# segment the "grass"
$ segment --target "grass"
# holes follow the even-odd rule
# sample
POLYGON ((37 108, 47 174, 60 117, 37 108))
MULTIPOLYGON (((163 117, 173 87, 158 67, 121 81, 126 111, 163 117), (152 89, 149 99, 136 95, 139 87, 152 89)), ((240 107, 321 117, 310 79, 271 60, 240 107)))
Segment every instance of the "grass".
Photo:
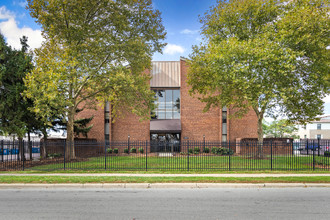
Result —
POLYGON ((116 176, 106 177, 74 176, 1 176, 0 183, 44 183, 42 184, 51 183, 198 183, 264 183, 269 183, 267 182, 276 183, 330 183, 330 176, 297 177, 232 177, 114 177, 116 176))
MULTIPOLYGON (((240 171, 245 170, 250 171, 265 170, 263 171, 277 170, 281 171, 288 170, 293 170, 297 171, 302 170, 313 170, 313 156, 294 156, 290 157, 286 156, 274 156, 272 160, 268 156, 264 159, 257 159, 240 156, 205 156, 201 157, 197 156, 191 156, 188 158, 185 154, 184 156, 166 157, 149 156, 147 159, 145 156, 115 156, 107 157, 106 162, 104 157, 95 157, 91 158, 87 161, 66 163, 65 166, 66 170, 75 170, 75 172, 79 170, 100 170, 101 172, 108 171, 121 171, 125 170, 136 171, 144 171, 148 170, 148 174, 151 171, 168 171, 172 173, 188 171, 189 166, 189 171, 202 172, 215 172, 239 170, 240 171)), ((330 161, 329 157, 315 156, 315 170, 330 170, 330 161)), ((64 170, 64 165, 62 162, 57 164, 51 164, 32 167, 31 170, 39 171, 46 170, 64 170)))

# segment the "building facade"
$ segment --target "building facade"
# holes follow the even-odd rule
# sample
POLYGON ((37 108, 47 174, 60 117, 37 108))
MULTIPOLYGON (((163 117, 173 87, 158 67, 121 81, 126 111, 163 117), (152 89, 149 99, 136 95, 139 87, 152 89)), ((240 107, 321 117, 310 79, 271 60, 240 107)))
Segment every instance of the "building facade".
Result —
POLYGON ((320 120, 316 121, 313 121, 305 125, 300 125, 296 126, 298 127, 297 135, 301 138, 299 139, 330 139, 330 115, 325 115, 320 117, 320 120))
POLYGON ((187 84, 187 75, 188 67, 185 60, 181 59, 180 61, 160 61, 152 62, 152 69, 145 71, 153 76, 150 82, 150 89, 154 90, 158 106, 150 120, 139 122, 139 118, 133 114, 123 111, 121 117, 117 118, 113 121, 109 115, 111 110, 109 106, 95 110, 85 110, 79 113, 79 117, 89 117, 94 114, 93 127, 89 133, 87 138, 94 138, 101 142, 107 139, 111 141, 123 141, 128 139, 132 140, 177 141, 186 139, 193 140, 226 141, 236 141, 237 138, 257 138, 257 118, 255 114, 252 110, 244 117, 240 119, 232 119, 228 117, 233 111, 228 108, 213 108, 206 112, 202 112, 205 104, 200 102, 197 98, 189 95, 189 87, 187 84))

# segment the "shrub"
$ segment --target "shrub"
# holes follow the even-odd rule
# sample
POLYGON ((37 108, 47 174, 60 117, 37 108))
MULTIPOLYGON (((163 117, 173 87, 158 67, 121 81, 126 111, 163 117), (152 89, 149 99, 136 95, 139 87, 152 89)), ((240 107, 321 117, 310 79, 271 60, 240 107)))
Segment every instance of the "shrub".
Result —
POLYGON ((139 153, 144 153, 144 150, 141 146, 139 149, 139 153))
POLYGON ((330 157, 330 151, 325 151, 324 154, 325 157, 330 157))
POLYGON ((193 149, 189 148, 191 149, 188 149, 188 153, 191 154, 193 153, 193 149))
POLYGON ((58 153, 54 153, 52 154, 48 154, 48 157, 53 158, 57 158, 62 156, 62 154, 58 153))
POLYGON ((200 153, 200 148, 199 147, 195 147, 194 150, 195 155, 196 154, 200 153))
POLYGON ((233 155, 234 153, 235 152, 231 149, 226 148, 222 148, 222 150, 223 150, 221 155, 233 155))
POLYGON ((210 152, 209 148, 206 147, 204 150, 204 153, 209 153, 210 152))
POLYGON ((124 153, 129 153, 128 148, 125 148, 124 151, 124 153))
POLYGON ((130 152, 132 153, 136 153, 137 151, 137 149, 135 148, 131 148, 130 152))
POLYGON ((211 150, 211 151, 213 154, 217 154, 218 152, 218 148, 217 147, 213 147, 211 150))
POLYGON ((118 148, 114 148, 113 151, 113 153, 118 154, 119 151, 118 148))
POLYGON ((106 150, 108 154, 112 154, 112 150, 113 149, 109 148, 106 150))

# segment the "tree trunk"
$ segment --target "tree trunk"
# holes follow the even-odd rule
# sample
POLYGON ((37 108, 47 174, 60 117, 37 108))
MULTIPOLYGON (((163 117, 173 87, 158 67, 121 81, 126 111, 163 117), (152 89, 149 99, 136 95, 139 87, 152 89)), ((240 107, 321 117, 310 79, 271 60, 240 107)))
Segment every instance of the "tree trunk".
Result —
POLYGON ((75 108, 73 107, 69 107, 68 119, 67 126, 67 135, 66 144, 65 155, 65 159, 69 160, 74 159, 75 159, 74 140, 74 124, 75 108))
POLYGON ((18 140, 19 148, 18 146, 19 150, 19 154, 18 157, 19 155, 19 160, 23 161, 24 159, 25 161, 25 153, 24 149, 23 138, 21 137, 18 138, 19 142, 18 140))
POLYGON ((40 154, 43 159, 45 159, 47 155, 47 145, 48 135, 46 129, 44 129, 42 130, 43 136, 43 140, 44 138, 43 144, 41 141, 40 146, 40 154))
POLYGON ((263 132, 262 123, 263 117, 264 116, 260 115, 258 117, 258 128, 257 132, 258 134, 258 138, 257 147, 258 145, 257 154, 257 158, 262 159, 263 157, 263 132))

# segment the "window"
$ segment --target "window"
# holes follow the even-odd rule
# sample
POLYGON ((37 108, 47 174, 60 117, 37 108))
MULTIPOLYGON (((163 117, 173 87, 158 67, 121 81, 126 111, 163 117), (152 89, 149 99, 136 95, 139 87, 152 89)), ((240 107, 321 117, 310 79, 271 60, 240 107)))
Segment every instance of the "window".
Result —
POLYGON ((157 105, 156 109, 152 113, 152 119, 180 119, 180 90, 178 89, 166 89, 168 90, 162 89, 154 89, 156 101, 155 102, 156 106, 157 105))
POLYGON ((307 137, 307 135, 304 135, 304 139, 308 138, 307 137))
POLYGON ((317 124, 317 130, 321 130, 321 124, 317 124))
POLYGON ((319 139, 321 139, 321 134, 317 134, 316 138, 319 139))
POLYGON ((222 110, 222 141, 225 142, 227 141, 227 109, 225 106, 222 110))

